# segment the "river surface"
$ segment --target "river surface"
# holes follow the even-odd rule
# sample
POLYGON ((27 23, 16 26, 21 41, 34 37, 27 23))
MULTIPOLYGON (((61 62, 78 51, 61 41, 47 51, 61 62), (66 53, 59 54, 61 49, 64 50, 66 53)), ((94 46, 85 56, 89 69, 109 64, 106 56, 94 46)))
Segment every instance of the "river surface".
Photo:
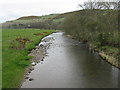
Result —
POLYGON ((112 66, 105 61, 100 58, 97 53, 94 53, 89 50, 88 49, 86 45, 76 40, 70 38, 63 35, 63 32, 57 32, 59 33, 54 33, 50 35, 47 37, 45 38, 49 38, 51 37, 54 39, 49 41, 49 43, 51 43, 47 51, 47 55, 42 63, 38 63, 34 68, 34 70, 27 76, 30 78, 35 79, 30 82, 28 78, 22 85, 21 88, 117 88, 118 86, 118 69, 112 66))

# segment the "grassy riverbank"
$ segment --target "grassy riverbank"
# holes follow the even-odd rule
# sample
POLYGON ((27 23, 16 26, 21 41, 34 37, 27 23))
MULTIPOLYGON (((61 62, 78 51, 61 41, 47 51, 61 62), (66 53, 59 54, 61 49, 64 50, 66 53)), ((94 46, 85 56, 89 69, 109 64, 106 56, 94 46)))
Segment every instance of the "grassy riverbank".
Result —
POLYGON ((68 34, 76 38, 85 43, 88 43, 89 47, 93 49, 94 50, 98 51, 100 56, 107 61, 113 65, 120 68, 119 63, 120 65, 120 61, 118 59, 120 56, 120 54, 118 50, 120 44, 119 42, 120 34, 119 36, 120 32, 118 29, 118 10, 104 9, 106 10, 94 9, 83 9, 85 10, 80 10, 80 11, 73 14, 66 18, 66 19, 63 25, 64 31, 68 34))
POLYGON ((120 62, 118 58, 120 57, 119 53, 119 49, 115 47, 107 46, 99 46, 99 48, 96 44, 92 43, 89 43, 89 48, 90 48, 95 51, 98 52, 98 53, 102 58, 104 60, 116 67, 120 68, 119 64, 120 62))
POLYGON ((35 46, 40 42, 40 38, 41 39, 45 36, 50 34, 56 30, 47 30, 31 29, 3 29, 2 32, 2 36, 3 34, 2 38, 3 42, 2 40, 2 62, 3 60, 2 65, 3 67, 2 72, 3 78, 2 76, 3 81, 2 82, 3 88, 14 88, 18 87, 22 78, 24 74, 25 69, 29 66, 30 62, 30 58, 33 58, 29 56, 28 55, 33 48, 35 48, 35 46))

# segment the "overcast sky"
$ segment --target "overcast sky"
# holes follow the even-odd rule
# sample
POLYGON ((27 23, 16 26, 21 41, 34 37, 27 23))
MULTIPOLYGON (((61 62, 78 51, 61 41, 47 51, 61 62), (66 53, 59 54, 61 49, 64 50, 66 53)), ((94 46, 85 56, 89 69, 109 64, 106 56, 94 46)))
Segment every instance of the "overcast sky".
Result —
POLYGON ((4 22, 10 20, 11 20, 24 16, 28 16, 33 15, 38 16, 50 14, 55 13, 61 13, 73 11, 78 10, 80 9, 78 5, 79 4, 84 2, 86 0, 0 0, 0 22, 4 22))

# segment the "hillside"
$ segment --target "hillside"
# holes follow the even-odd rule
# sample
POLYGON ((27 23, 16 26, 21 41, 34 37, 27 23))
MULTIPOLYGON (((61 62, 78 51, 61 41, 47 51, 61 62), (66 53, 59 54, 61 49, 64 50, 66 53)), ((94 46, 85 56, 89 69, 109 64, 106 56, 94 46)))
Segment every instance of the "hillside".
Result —
POLYGON ((73 11, 75 12, 70 12, 62 14, 53 14, 41 16, 29 16, 21 17, 15 20, 9 21, 6 22, 2 24, 2 28, 32 28, 47 29, 61 29, 62 28, 61 25, 65 19, 65 18, 71 14, 78 12, 79 11, 73 11))

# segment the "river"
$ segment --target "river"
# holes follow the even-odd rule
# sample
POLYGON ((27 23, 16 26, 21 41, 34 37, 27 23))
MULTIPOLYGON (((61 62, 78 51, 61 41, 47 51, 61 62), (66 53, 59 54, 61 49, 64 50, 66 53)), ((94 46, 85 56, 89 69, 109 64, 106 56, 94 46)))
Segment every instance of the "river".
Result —
POLYGON ((51 43, 48 49, 47 50, 47 55, 42 63, 38 63, 35 67, 34 65, 34 69, 28 76, 28 77, 34 79, 31 81, 28 80, 30 79, 26 79, 26 81, 22 84, 21 88, 117 88, 118 86, 118 70, 120 70, 116 68, 100 58, 98 54, 90 51, 85 44, 83 44, 80 42, 69 37, 64 36, 63 32, 56 32, 58 33, 54 33, 46 37, 47 38, 51 37, 54 39, 49 41, 49 43, 51 43))

